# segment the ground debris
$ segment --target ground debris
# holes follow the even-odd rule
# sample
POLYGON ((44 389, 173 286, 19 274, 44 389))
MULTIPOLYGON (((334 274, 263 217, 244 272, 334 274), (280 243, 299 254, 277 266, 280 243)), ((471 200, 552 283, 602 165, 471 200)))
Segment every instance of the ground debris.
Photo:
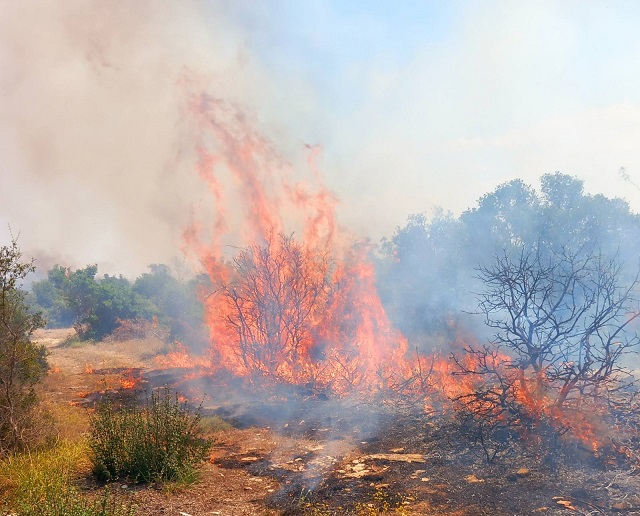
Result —
POLYGON ((553 499, 557 505, 561 506, 567 509, 575 511, 578 510, 573 505, 571 501, 563 499, 562 497, 553 497, 553 499))
POLYGON ((427 461, 423 455, 414 453, 410 454, 398 453, 375 453, 377 454, 372 454, 362 457, 363 460, 381 460, 395 462, 405 462, 409 463, 416 462, 423 463, 427 461))

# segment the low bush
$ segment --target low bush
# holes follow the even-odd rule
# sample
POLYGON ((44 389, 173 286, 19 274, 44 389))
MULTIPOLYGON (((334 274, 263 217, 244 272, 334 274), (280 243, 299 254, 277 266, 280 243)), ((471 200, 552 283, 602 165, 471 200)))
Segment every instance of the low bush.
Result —
POLYGON ((194 412, 189 411, 186 403, 180 401, 178 395, 166 388, 151 392, 142 406, 135 403, 124 403, 111 399, 105 400, 98 405, 90 423, 91 428, 90 443, 93 474, 101 480, 128 478, 136 482, 189 481, 193 479, 197 464, 205 458, 211 443, 201 436, 200 421, 200 407, 194 412))

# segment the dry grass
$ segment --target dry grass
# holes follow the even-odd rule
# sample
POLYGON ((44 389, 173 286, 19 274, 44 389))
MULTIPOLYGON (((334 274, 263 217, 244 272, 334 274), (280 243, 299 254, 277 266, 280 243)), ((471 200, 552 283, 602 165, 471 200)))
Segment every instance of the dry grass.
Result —
POLYGON ((8 457, 0 463, 0 498, 11 505, 19 505, 27 503, 36 505, 47 499, 51 492, 63 492, 70 483, 80 475, 88 473, 90 466, 87 455, 88 449, 86 439, 72 441, 60 441, 50 448, 8 457))

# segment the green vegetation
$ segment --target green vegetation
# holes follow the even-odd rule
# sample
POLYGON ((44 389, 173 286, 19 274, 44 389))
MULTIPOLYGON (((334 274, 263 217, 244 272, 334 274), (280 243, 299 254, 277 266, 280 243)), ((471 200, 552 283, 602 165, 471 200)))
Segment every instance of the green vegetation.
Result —
POLYGON ((205 458, 211 443, 201 437, 199 408, 194 414, 187 409, 186 403, 180 402, 177 395, 168 389, 151 393, 143 407, 107 400, 99 405, 91 422, 91 434, 90 443, 93 474, 101 480, 129 478, 137 482, 183 481, 187 483, 193 479, 196 466, 205 458))
POLYGON ((81 472, 86 471, 89 465, 87 459, 88 448, 85 439, 76 442, 60 441, 50 448, 29 453, 8 456, 0 462, 0 510, 2 514, 14 512, 23 516, 33 516, 45 514, 56 516, 128 516, 134 514, 134 507, 127 501, 111 495, 108 490, 103 490, 93 495, 84 494, 73 485, 81 472))
POLYGON ((166 265, 149 265, 149 272, 143 274, 136 279, 133 286, 135 292, 155 305, 159 323, 169 328, 169 340, 178 340, 187 343, 193 347, 202 347, 206 341, 206 334, 202 330, 203 309, 198 297, 199 293, 204 292, 209 283, 207 275, 200 275, 187 281, 181 281, 174 276, 166 265))
POLYGON ((34 270, 33 262, 21 263, 21 253, 14 238, 10 245, 0 247, 0 456, 22 449, 33 443, 37 435, 37 423, 34 419, 34 410, 37 404, 35 385, 41 380, 47 369, 46 354, 45 349, 32 343, 30 338, 34 330, 43 326, 44 322, 40 314, 31 313, 25 301, 25 293, 22 289, 21 281, 34 270))
POLYGON ((98 266, 92 265, 74 271, 56 264, 47 274, 47 278, 33 283, 31 290, 32 304, 44 313, 49 327, 74 327, 80 340, 99 340, 111 334, 123 324, 127 326, 126 335, 133 329, 143 330, 157 324, 167 329, 166 333, 170 340, 180 340, 189 344, 202 347, 205 338, 202 329, 202 307, 196 295, 199 286, 206 282, 206 277, 200 276, 188 281, 181 281, 174 277, 166 265, 150 265, 150 272, 142 274, 133 283, 121 276, 104 275, 101 279, 97 277, 98 266))
POLYGON ((539 191, 517 179, 501 185, 480 198, 476 206, 457 216, 437 210, 431 218, 421 214, 411 216, 403 227, 397 228, 391 239, 383 240, 382 254, 377 264, 377 279, 380 295, 391 318, 412 344, 427 352, 439 345, 459 339, 461 331, 470 331, 481 337, 482 331, 470 314, 477 311, 476 293, 484 291, 483 281, 478 277, 477 268, 491 267, 497 256, 517 255, 521 252, 538 254, 545 261, 559 254, 571 255, 579 259, 596 254, 624 265, 619 276, 620 284, 633 283, 638 268, 640 216, 631 211, 626 201, 585 193, 582 180, 559 173, 543 175, 539 191))
POLYGON ((111 333, 118 325, 118 319, 125 320, 139 317, 150 319, 157 313, 157 308, 148 300, 138 294, 126 278, 106 275, 100 280, 96 280, 97 266, 93 265, 72 272, 57 265, 48 272, 48 279, 33 283, 32 290, 38 306, 42 307, 54 326, 68 325, 71 321, 79 337, 85 339, 100 339, 111 333))

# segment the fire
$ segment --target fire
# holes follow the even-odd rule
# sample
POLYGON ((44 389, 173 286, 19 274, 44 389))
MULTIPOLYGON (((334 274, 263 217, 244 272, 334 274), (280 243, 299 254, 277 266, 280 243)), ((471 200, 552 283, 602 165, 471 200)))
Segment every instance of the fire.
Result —
POLYGON ((171 352, 155 360, 160 367, 196 368, 205 375, 230 374, 262 387, 265 383, 295 385, 331 395, 372 394, 389 391, 421 401, 427 411, 467 410, 522 428, 524 433, 533 431, 544 422, 563 434, 568 428, 596 451, 600 445, 597 428, 578 409, 557 403, 553 385, 542 370, 532 374, 519 368, 513 358, 498 352, 477 353, 464 342, 450 344, 457 358, 441 355, 423 356, 409 351, 406 338, 391 324, 376 289, 370 245, 353 243, 351 236, 336 222, 337 198, 325 185, 317 164, 322 148, 308 145, 306 170, 310 179, 298 179, 294 167, 279 155, 270 141, 255 129, 250 117, 235 105, 199 92, 197 77, 183 80, 188 100, 186 108, 199 130, 195 145, 198 173, 209 189, 213 207, 209 213, 194 213, 194 220, 184 233, 184 246, 188 255, 195 258, 208 275, 214 289, 201 295, 211 344, 204 356, 195 356, 179 342, 171 352), (237 252, 230 261, 226 242, 232 242, 237 252))
MULTIPOLYGON (((279 155, 270 141, 255 129, 248 115, 232 104, 197 91, 197 78, 190 77, 183 82, 187 90, 189 115, 196 121, 199 131, 196 147, 199 175, 207 184, 214 205, 210 236, 202 223, 196 220, 185 232, 185 247, 205 268, 216 291, 203 297, 211 343, 208 366, 212 372, 225 370, 251 381, 269 380, 307 386, 341 395, 349 392, 379 390, 390 383, 399 370, 410 369, 405 357, 407 349, 406 340, 392 325, 384 310, 374 284, 373 266, 367 256, 367 246, 355 247, 346 243, 351 239, 336 221, 337 197, 325 186, 317 162, 321 154, 320 146, 306 145, 308 179, 296 179, 296 170, 279 155), (232 264, 225 260, 223 242, 231 238, 241 250, 232 264), (241 223, 231 229, 229 222, 231 214, 241 223)), ((177 352, 164 358, 173 365, 193 365, 188 353, 177 352)))
POLYGON ((142 379, 141 376, 141 371, 138 369, 132 369, 125 372, 120 376, 119 381, 120 387, 123 389, 133 389, 139 385, 142 379))
POLYGON ((188 349, 188 348, 179 342, 175 342, 173 345, 173 349, 166 354, 155 357, 154 361, 159 368, 180 368, 189 369, 197 367, 207 367, 210 365, 210 361, 206 358, 194 357, 188 349))

